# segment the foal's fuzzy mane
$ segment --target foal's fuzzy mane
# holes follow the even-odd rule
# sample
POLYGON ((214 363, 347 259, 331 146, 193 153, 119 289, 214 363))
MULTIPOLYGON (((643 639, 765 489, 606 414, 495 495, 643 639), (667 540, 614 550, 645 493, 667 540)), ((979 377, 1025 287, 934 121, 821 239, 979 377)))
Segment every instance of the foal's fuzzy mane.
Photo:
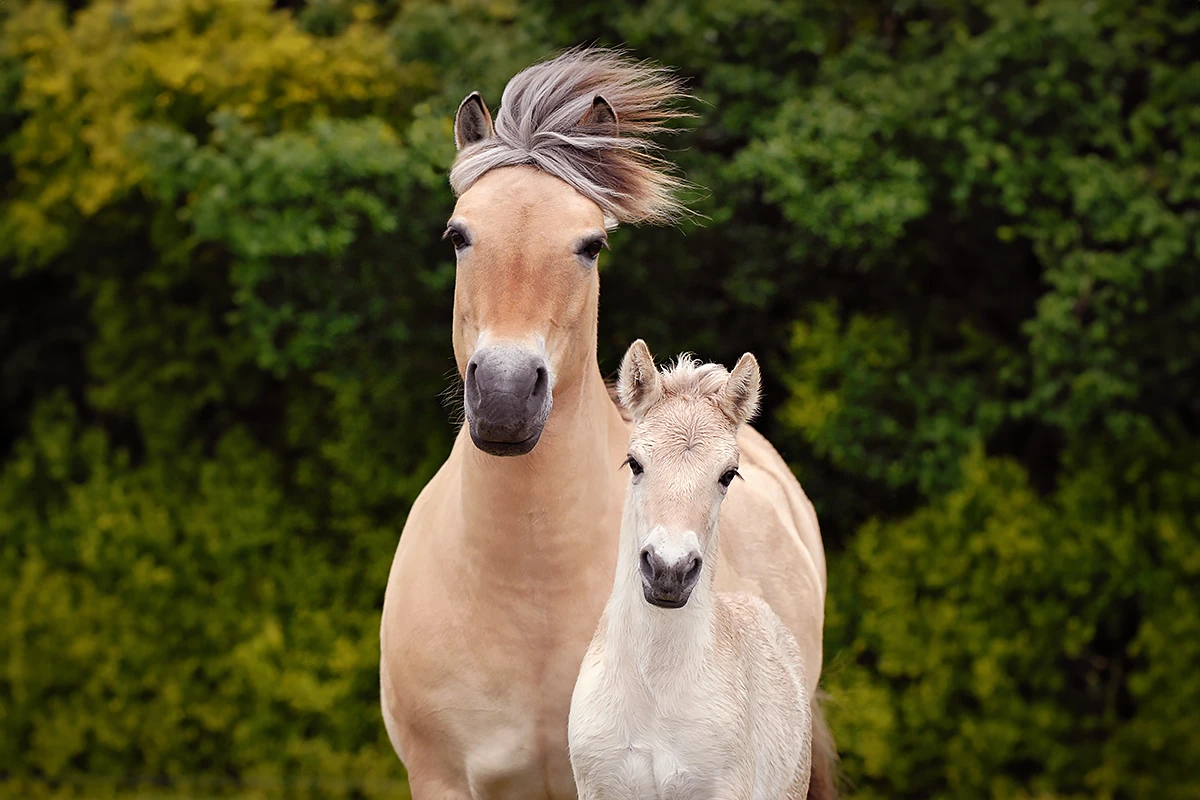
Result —
POLYGON ((713 363, 703 363, 690 354, 685 353, 678 356, 674 362, 660 370, 662 376, 664 399, 676 397, 703 399, 719 396, 725 387, 730 375, 729 371, 721 364, 713 363))
MULTIPOLYGON (((660 401, 675 397, 683 397, 695 399, 719 398, 731 373, 721 364, 702 362, 689 353, 682 353, 672 363, 663 367, 659 370, 663 383, 663 395, 660 401)), ((627 423, 635 420, 634 410, 621 401, 617 381, 605 382, 610 398, 627 423)))
POLYGON ((600 206, 609 219, 629 223, 672 223, 687 212, 677 194, 688 184, 671 173, 672 165, 654 154, 657 148, 650 135, 667 130, 665 122, 690 115, 671 104, 685 96, 680 81, 665 68, 633 60, 619 50, 580 47, 569 50, 552 59, 527 68, 512 78, 504 90, 494 127, 495 134, 461 150, 450 172, 450 184, 459 196, 488 171, 505 166, 532 165, 563 180, 600 206), (603 97, 616 113, 617 127, 580 124, 597 96, 603 97))

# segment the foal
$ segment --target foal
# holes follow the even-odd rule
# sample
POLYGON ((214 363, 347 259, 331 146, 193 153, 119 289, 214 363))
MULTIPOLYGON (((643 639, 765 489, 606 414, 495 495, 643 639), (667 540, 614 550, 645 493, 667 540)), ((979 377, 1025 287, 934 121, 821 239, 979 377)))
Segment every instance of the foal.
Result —
POLYGON ((684 358, 660 375, 643 340, 637 340, 624 356, 618 386, 620 397, 635 419, 626 463, 632 473, 625 500, 616 573, 612 593, 582 665, 571 702, 568 733, 571 764, 581 799, 803 800, 808 790, 811 761, 812 721, 801 652, 793 636, 764 601, 749 594, 714 592, 718 512, 730 482, 739 477, 737 431, 758 410, 760 371, 754 356, 745 353, 730 374, 718 364, 702 365, 684 358))

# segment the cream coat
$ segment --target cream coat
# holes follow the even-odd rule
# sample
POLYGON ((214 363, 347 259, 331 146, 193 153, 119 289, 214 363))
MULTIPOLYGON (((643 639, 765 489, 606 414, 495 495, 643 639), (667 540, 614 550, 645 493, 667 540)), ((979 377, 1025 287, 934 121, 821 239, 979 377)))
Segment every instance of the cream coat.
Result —
POLYGON ((757 407, 760 380, 756 360, 745 355, 731 376, 716 365, 699 366, 684 360, 660 378, 642 341, 632 345, 622 368, 621 392, 636 420, 628 451, 636 469, 629 479, 612 593, 582 665, 568 716, 570 756, 581 800, 802 800, 808 791, 812 738, 809 690, 801 651, 794 637, 762 599, 745 593, 715 593, 713 564, 719 541, 716 512, 726 494, 720 476, 733 477, 739 460, 735 434, 757 407), (650 548, 678 563, 701 555, 698 579, 683 608, 659 608, 648 601, 639 557, 650 548))

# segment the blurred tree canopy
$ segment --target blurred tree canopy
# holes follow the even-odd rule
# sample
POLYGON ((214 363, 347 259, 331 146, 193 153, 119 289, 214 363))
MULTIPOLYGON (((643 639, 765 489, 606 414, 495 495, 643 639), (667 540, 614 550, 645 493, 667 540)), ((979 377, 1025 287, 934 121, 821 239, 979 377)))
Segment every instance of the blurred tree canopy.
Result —
POLYGON ((680 68, 696 94, 697 123, 670 143, 689 178, 707 189, 693 204, 708 219, 679 229, 618 230, 604 271, 600 356, 609 373, 631 339, 644 336, 660 356, 686 349, 725 363, 752 349, 767 365, 767 405, 761 426, 790 461, 818 509, 831 559, 825 679, 846 774, 860 797, 1200 798, 1200 333, 1200 7, 1183 0, 895 0, 888 2, 661 0, 622 4, 552 0, 323 0, 273 4, 264 0, 8 0, 0 5, 0 770, 0 794, 58 796, 193 792, 250 796, 397 796, 404 779, 378 717, 378 608, 406 509, 447 452, 455 427, 441 396, 454 369, 449 337, 453 259, 438 237, 454 200, 446 184, 456 103, 478 87, 494 109, 509 76, 560 47, 595 40, 680 68))

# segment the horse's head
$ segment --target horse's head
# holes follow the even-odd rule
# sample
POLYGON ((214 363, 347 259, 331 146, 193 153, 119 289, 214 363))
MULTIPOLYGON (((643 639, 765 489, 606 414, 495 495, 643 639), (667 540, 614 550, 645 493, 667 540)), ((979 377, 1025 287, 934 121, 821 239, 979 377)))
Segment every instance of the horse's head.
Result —
POLYGON ((446 233, 458 253, 452 342, 464 384, 465 406, 471 437, 478 448, 495 455, 519 455, 530 451, 538 441, 551 410, 556 385, 576 386, 589 360, 594 365, 599 284, 597 270, 599 255, 607 240, 602 209, 561 180, 527 165, 493 169, 460 198, 446 233))
POLYGON ((556 399, 579 387, 586 370, 594 371, 599 284, 596 264, 610 228, 618 222, 667 221, 680 209, 672 194, 681 185, 652 154, 647 134, 659 130, 663 121, 678 114, 665 105, 678 94, 678 85, 662 71, 603 50, 575 50, 521 72, 508 83, 495 124, 480 94, 472 92, 461 104, 455 119, 455 139, 459 154, 451 173, 451 184, 460 197, 445 233, 458 254, 453 329, 455 355, 464 386, 466 416, 473 442, 483 451, 497 455, 522 455, 537 445, 556 399))
POLYGON ((752 354, 743 355, 731 373, 716 364, 703 364, 681 357, 674 366, 659 373, 643 340, 638 340, 629 348, 622 362, 618 387, 622 402, 632 411, 634 422, 627 463, 631 473, 626 524, 632 524, 636 535, 644 597, 651 604, 669 609, 685 606, 706 564, 716 557, 717 520, 720 506, 732 481, 739 476, 738 431, 757 411, 761 381, 758 363, 752 354))

